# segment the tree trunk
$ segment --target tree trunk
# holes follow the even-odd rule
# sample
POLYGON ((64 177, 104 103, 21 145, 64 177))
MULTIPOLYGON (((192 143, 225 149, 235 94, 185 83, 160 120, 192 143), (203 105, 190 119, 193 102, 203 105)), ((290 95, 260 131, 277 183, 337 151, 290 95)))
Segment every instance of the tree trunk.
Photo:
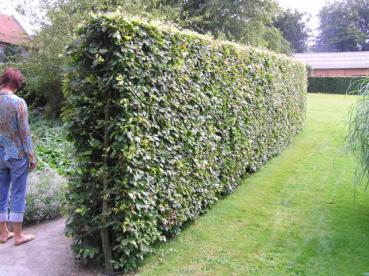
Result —
POLYGON ((107 105, 105 108, 105 115, 104 138, 104 146, 103 167, 104 171, 103 172, 103 196, 102 217, 102 221, 103 227, 101 230, 102 247, 103 247, 105 262, 105 268, 108 273, 113 272, 113 267, 111 262, 112 258, 112 251, 110 241, 110 235, 109 230, 106 225, 108 224, 106 219, 108 211, 108 199, 109 201, 108 194, 109 175, 108 166, 108 148, 110 144, 108 131, 107 122, 110 118, 110 97, 111 99, 110 91, 108 91, 108 98, 107 105))

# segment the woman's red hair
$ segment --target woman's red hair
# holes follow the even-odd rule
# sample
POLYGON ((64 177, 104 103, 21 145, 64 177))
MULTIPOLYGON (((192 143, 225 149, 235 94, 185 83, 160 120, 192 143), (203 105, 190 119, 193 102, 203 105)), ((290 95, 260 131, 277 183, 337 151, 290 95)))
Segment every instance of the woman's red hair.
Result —
POLYGON ((21 72, 18 70, 14 68, 6 68, 0 77, 0 87, 9 87, 16 90, 20 88, 22 86, 25 79, 21 72))

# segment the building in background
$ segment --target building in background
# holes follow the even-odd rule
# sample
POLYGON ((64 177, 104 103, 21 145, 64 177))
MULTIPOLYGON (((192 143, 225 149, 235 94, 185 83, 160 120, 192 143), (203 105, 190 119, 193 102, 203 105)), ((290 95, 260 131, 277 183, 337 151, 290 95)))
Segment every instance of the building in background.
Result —
POLYGON ((310 66, 311 68, 311 77, 360 77, 369 75, 369 52, 336 52, 332 53, 313 53, 295 54, 294 58, 310 66))
POLYGON ((27 54, 26 49, 22 45, 27 42, 30 38, 26 31, 18 21, 14 17, 0 14, 0 62, 4 62, 6 58, 5 55, 8 49, 12 48, 12 52, 15 49, 20 52, 20 54, 24 56, 27 54))

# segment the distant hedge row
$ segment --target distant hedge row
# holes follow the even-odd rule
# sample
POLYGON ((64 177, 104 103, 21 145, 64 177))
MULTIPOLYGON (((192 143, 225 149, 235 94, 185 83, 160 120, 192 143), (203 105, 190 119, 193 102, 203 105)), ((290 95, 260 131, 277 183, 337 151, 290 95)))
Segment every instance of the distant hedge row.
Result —
POLYGON ((308 82, 308 92, 313 93, 323 93, 342 94, 351 93, 355 94, 355 91, 357 91, 360 84, 360 81, 364 79, 361 77, 309 77, 308 82))
POLYGON ((70 71, 65 82, 65 94, 67 101, 64 117, 69 129, 69 138, 74 142, 79 162, 79 171, 69 186, 67 195, 70 207, 67 229, 74 239, 74 250, 81 258, 90 259, 103 263, 104 255, 108 260, 105 265, 113 264, 115 269, 127 271, 134 269, 146 253, 150 252, 154 244, 179 233, 184 223, 197 218, 218 200, 235 189, 245 174, 255 172, 268 160, 282 151, 303 126, 305 115, 307 77, 304 65, 283 56, 230 43, 215 41, 207 37, 135 20, 127 20, 117 16, 96 16, 78 31, 78 40, 67 49, 71 60, 70 71))

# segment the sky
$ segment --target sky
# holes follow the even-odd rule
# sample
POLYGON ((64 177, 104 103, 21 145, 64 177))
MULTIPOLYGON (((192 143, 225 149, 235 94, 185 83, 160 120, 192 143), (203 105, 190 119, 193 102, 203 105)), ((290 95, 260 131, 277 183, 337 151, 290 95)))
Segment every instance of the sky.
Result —
MULTIPOLYGON (((322 6, 328 1, 326 0, 276 0, 282 7, 287 8, 296 9, 300 11, 306 12, 312 16, 309 22, 309 27, 313 30, 313 34, 316 35, 317 33, 317 28, 319 23, 317 15, 322 6)), ((33 29, 26 18, 18 14, 15 9, 16 7, 22 0, 0 0, 0 12, 8 15, 12 15, 16 17, 22 24, 26 31, 32 33, 33 29)), ((37 6, 38 0, 28 0, 28 3, 32 3, 37 6)))

